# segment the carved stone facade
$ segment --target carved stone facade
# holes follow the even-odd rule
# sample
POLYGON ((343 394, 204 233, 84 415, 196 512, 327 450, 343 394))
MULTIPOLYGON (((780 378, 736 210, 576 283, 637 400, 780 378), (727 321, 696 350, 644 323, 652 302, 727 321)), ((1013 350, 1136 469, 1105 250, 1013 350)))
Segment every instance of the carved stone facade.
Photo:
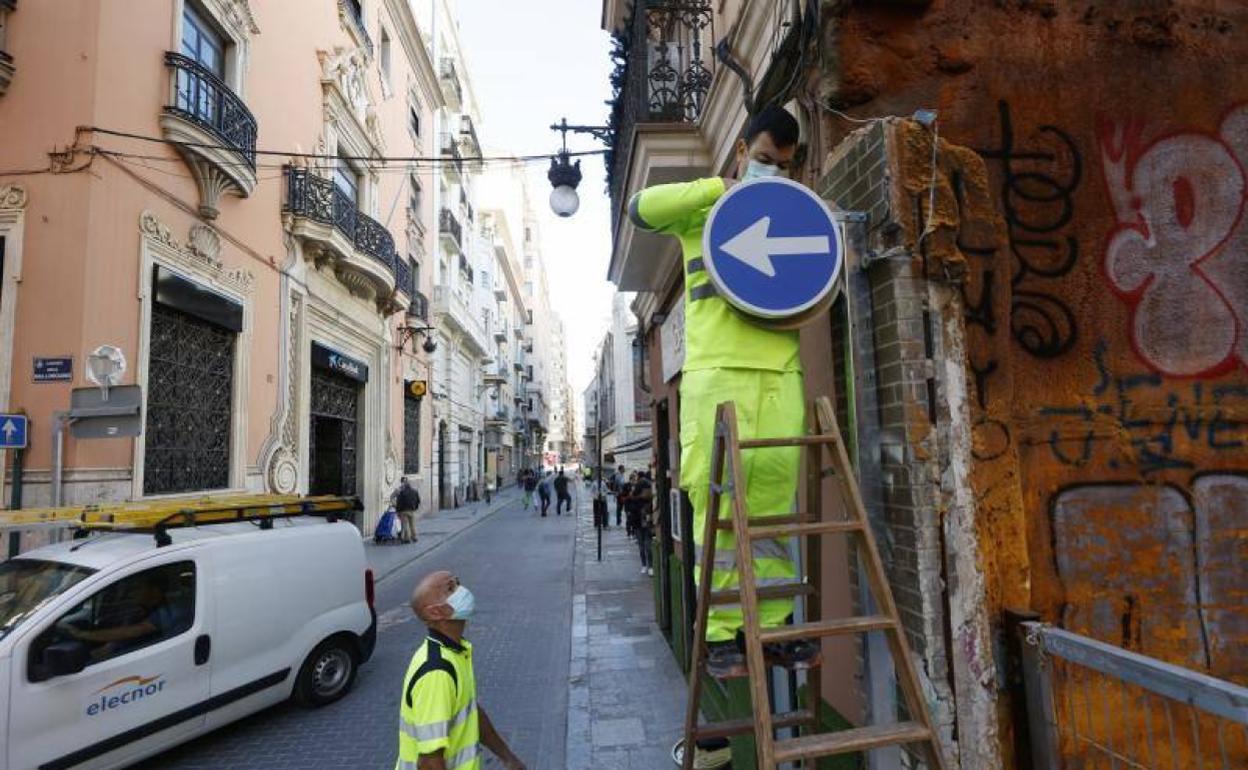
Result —
POLYGON ((250 294, 255 276, 246 268, 225 266, 220 259, 221 249, 221 237, 211 226, 196 224, 189 229, 187 243, 182 243, 174 236, 170 227, 163 222, 151 211, 144 211, 140 216, 140 229, 146 237, 167 248, 160 250, 162 259, 243 294, 250 294))

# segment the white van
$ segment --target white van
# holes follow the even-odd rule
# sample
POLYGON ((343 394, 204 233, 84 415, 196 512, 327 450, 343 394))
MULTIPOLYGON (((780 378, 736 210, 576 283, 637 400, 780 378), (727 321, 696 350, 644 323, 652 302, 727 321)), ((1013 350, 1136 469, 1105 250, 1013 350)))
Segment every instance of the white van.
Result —
POLYGON ((0 770, 122 767, 291 697, 308 706, 324 705, 341 697, 352 687, 359 665, 371 657, 377 636, 372 581, 358 530, 348 522, 300 516, 259 524, 247 522, 170 529, 164 547, 149 533, 103 534, 40 548, 0 564, 0 770))

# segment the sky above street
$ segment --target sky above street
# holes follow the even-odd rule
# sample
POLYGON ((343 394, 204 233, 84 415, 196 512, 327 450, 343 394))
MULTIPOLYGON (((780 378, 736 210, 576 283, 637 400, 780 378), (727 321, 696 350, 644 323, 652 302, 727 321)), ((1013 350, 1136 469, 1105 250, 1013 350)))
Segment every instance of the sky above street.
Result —
MULTIPOLYGON (((527 0, 523 2, 492 0, 458 0, 461 42, 482 116, 481 141, 500 151, 521 154, 557 151, 560 137, 548 127, 566 115, 570 123, 601 125, 606 123, 610 93, 610 36, 600 26, 601 3, 596 0, 527 0)), ((593 351, 609 324, 613 287, 605 280, 610 252, 609 200, 605 193, 605 172, 601 156, 582 159, 584 179, 579 188, 581 207, 573 218, 561 219, 552 214, 547 201, 550 191, 545 164, 533 164, 530 169, 531 185, 542 220, 544 253, 553 305, 567 328, 569 377, 576 400, 593 374, 593 351)), ((588 135, 569 136, 569 150, 601 149, 601 145, 588 135)))

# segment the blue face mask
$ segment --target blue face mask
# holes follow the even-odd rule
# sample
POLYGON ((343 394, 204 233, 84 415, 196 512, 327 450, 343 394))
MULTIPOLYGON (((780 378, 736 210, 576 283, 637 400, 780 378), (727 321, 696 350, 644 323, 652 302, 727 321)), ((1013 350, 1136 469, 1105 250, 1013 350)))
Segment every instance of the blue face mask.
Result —
POLYGON ((779 176, 782 170, 776 165, 767 164, 750 158, 747 167, 741 181, 747 181, 758 178, 767 178, 779 176))
POLYGON ((447 599, 446 602, 453 610, 452 620, 467 620, 473 613, 475 606, 475 598, 471 591, 461 584, 456 589, 447 599))

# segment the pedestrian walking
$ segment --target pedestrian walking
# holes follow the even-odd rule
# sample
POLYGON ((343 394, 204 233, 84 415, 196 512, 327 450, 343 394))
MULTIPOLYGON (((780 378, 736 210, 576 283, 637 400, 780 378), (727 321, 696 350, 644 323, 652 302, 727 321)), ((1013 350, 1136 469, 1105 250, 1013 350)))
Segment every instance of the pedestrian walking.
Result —
POLYGON ((547 470, 538 485, 537 491, 539 495, 541 507, 541 516, 546 518, 548 509, 555 491, 553 481, 554 476, 553 472, 547 470))
POLYGON ((570 514, 572 509, 572 500, 569 488, 569 480, 561 468, 559 472, 553 480, 553 484, 557 497, 557 515, 561 515, 565 503, 567 504, 570 514))
POLYGON ((612 477, 612 488, 616 496, 616 527, 621 525, 622 514, 626 493, 624 489, 627 483, 625 472, 625 467, 621 463, 612 477))
POLYGON ((537 486, 537 481, 534 473, 530 470, 526 470, 522 475, 523 495, 523 508, 527 511, 533 508, 533 494, 537 486))
POLYGON ((629 479, 625 486, 625 501, 624 499, 626 534, 631 537, 637 533, 638 525, 640 501, 636 494, 639 475, 636 471, 629 475, 629 479))
POLYGON ((499 759, 506 770, 525 770, 525 766, 496 731, 484 709, 477 703, 472 644, 464 638, 465 627, 474 610, 474 595, 451 572, 439 571, 426 576, 416 587, 410 605, 414 613, 427 627, 428 635, 412 658, 403 681, 400 705, 399 755, 395 770, 478 770, 483 766, 479 748, 482 743, 499 759))
POLYGON ((400 523, 399 543, 414 543, 418 540, 415 524, 415 515, 421 504, 421 500, 418 491, 410 485, 408 477, 402 477, 398 486, 391 496, 391 504, 394 508, 400 523))
POLYGON ((632 491, 630 502, 636 512, 636 532, 643 573, 654 576, 652 547, 654 531, 653 510, 653 488, 648 472, 639 474, 632 491))

